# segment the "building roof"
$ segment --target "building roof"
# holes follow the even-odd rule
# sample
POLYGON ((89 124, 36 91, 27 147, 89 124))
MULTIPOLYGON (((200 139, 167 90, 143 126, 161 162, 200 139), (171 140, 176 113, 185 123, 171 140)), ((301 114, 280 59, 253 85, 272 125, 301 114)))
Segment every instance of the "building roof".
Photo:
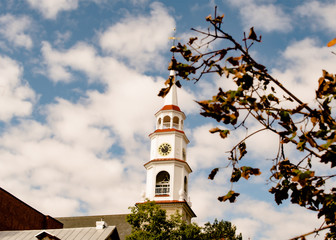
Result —
POLYGON ((45 232, 47 236, 52 236, 57 237, 54 239, 79 240, 119 240, 118 234, 115 226, 109 226, 102 229, 96 229, 96 227, 76 228, 57 229, 39 230, 34 230, 12 231, 0 231, 0 240, 38 240, 39 236, 43 235, 43 232, 45 232))
POLYGON ((63 227, 62 223, 50 216, 43 214, 16 197, 2 188, 0 186, 0 231, 15 230, 23 230, 46 229, 57 229, 63 227))
POLYGON ((124 240, 125 239, 127 235, 131 234, 132 228, 130 224, 126 221, 126 216, 129 214, 120 214, 116 215, 103 215, 87 216, 67 217, 63 217, 55 218, 59 221, 63 223, 63 227, 66 228, 91 227, 96 225, 96 221, 104 220, 109 226, 116 226, 119 236, 120 240, 124 240))

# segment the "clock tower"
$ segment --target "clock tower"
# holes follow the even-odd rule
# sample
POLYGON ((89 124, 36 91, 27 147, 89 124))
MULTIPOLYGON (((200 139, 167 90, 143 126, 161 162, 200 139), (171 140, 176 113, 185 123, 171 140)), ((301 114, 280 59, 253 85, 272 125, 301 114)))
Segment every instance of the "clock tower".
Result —
POLYGON ((170 74, 173 84, 169 92, 164 99, 164 106, 155 114, 156 120, 156 128, 154 132, 149 135, 151 142, 150 160, 144 165, 147 173, 146 186, 146 190, 143 195, 143 200, 148 199, 154 201, 167 211, 167 215, 174 214, 177 210, 182 215, 182 219, 190 223, 192 217, 196 217, 195 213, 191 210, 191 205, 188 194, 188 187, 189 175, 192 171, 187 162, 187 145, 189 141, 183 130, 185 115, 180 109, 178 105, 177 92, 177 88, 175 84, 175 71, 171 69, 170 74))

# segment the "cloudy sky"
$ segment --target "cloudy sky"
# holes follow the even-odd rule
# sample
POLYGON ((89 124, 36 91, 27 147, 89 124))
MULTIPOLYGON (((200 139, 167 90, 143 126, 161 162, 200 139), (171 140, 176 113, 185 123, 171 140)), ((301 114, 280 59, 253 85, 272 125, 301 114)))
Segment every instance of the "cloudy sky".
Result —
MULTIPOLYGON (((145 186, 145 170, 143 166, 149 159, 149 135, 154 129, 154 115, 164 102, 156 95, 169 74, 167 68, 171 55, 169 51, 172 43, 169 39, 175 33, 183 41, 194 34, 189 28, 207 29, 205 17, 214 11, 214 5, 225 15, 224 26, 227 31, 238 39, 243 39, 243 33, 253 26, 258 35, 262 35, 263 42, 253 48, 253 55, 273 73, 286 86, 307 102, 312 100, 322 68, 335 73, 335 57, 325 45, 336 36, 336 1, 262 0, 169 0, 163 1, 133 0, 8 0, 0 3, 0 186, 40 211, 55 217, 85 215, 128 213, 128 207, 141 200, 141 193, 145 186)), ((274 156, 278 140, 270 134, 261 135, 249 142, 249 164, 262 169, 263 175, 233 186, 241 195, 235 204, 219 203, 216 197, 226 193, 231 187, 229 180, 230 169, 223 169, 213 182, 206 178, 212 168, 227 165, 227 150, 245 133, 237 132, 224 142, 207 131, 217 123, 199 116, 200 109, 193 101, 210 97, 219 86, 228 87, 227 80, 210 77, 197 84, 185 83, 178 93, 180 106, 187 116, 185 131, 190 141, 187 158, 193 172, 190 176, 190 195, 193 209, 198 217, 194 220, 200 224, 215 218, 232 221, 243 234, 244 239, 286 239, 319 227, 320 223, 313 213, 287 203, 277 206, 273 201, 273 196, 267 192, 271 186, 268 182, 270 161, 274 156)))

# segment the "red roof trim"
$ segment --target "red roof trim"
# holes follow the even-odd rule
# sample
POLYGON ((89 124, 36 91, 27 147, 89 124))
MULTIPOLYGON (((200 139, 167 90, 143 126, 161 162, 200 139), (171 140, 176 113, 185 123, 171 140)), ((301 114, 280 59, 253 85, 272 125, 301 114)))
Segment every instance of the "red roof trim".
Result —
POLYGON ((158 129, 154 131, 154 133, 159 132, 171 132, 175 131, 179 132, 183 134, 185 134, 184 131, 178 130, 174 128, 170 128, 168 129, 158 129))
POLYGON ((146 165, 152 162, 165 161, 169 161, 173 160, 185 163, 188 163, 185 161, 180 159, 174 158, 165 158, 161 159, 154 159, 150 161, 143 165, 146 165))
POLYGON ((161 200, 159 201, 155 201, 155 203, 188 203, 184 200, 185 201, 173 200, 161 200))
MULTIPOLYGON (((158 204, 162 203, 160 204, 169 203, 167 204, 172 203, 186 203, 189 207, 189 205, 185 200, 181 201, 177 200, 162 200, 158 201, 156 200, 152 200, 156 203, 158 204)), ((135 205, 147 203, 145 202, 137 202, 135 205)))
POLYGON ((163 108, 159 111, 166 110, 173 110, 180 111, 181 112, 180 108, 178 106, 174 105, 167 105, 163 106, 163 108))
POLYGON ((172 161, 176 161, 186 164, 187 166, 190 170, 192 173, 192 170, 187 162, 183 160, 175 158, 164 158, 162 159, 154 159, 144 164, 144 166, 145 166, 153 162, 157 162, 172 161))

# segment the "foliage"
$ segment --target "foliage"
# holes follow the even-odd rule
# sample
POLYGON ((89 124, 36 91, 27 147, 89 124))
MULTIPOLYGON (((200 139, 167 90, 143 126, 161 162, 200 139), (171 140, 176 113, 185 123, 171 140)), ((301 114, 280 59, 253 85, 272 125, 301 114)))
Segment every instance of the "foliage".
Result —
MULTIPOLYGON (((316 175, 316 164, 323 165, 326 172, 331 172, 336 165, 336 125, 334 109, 336 96, 336 75, 323 71, 318 83, 314 105, 302 101, 279 81, 270 75, 266 67, 254 60, 250 53, 250 48, 256 43, 261 42, 261 36, 257 36, 252 26, 248 35, 244 34, 241 44, 225 31, 222 26, 224 15, 218 17, 216 9, 214 17, 210 15, 205 19, 210 25, 208 31, 193 30, 202 37, 201 42, 195 37, 190 38, 189 42, 183 45, 179 43, 170 50, 174 53, 179 53, 183 58, 184 63, 177 62, 174 57, 167 69, 173 69, 180 78, 197 82, 207 74, 215 73, 224 80, 235 82, 235 87, 226 91, 220 88, 216 94, 209 100, 197 101, 202 110, 201 115, 205 117, 209 117, 225 125, 225 128, 216 128, 210 129, 210 133, 218 133, 222 139, 228 138, 232 131, 242 128, 246 130, 246 137, 240 140, 230 151, 229 163, 233 170, 229 181, 234 182, 261 174, 259 169, 244 165, 243 160, 247 153, 247 147, 246 140, 263 131, 270 131, 279 136, 278 148, 270 172, 270 180, 274 183, 269 192, 273 194, 277 204, 281 204, 286 199, 305 208, 316 212, 318 218, 324 218, 325 225, 320 228, 330 230, 325 238, 335 238, 336 208, 336 187, 327 188, 333 180, 336 174, 316 175), (292 144, 296 146, 297 151, 301 153, 301 157, 289 159, 286 154, 284 145, 292 144), (248 132, 249 128, 257 123, 260 127, 256 132, 248 132)), ((226 195, 219 197, 219 201, 227 201, 234 202, 239 195, 231 189, 226 195)), ((172 79, 167 80, 168 87, 162 89, 159 95, 164 97, 172 85, 172 79)), ((214 179, 220 168, 216 167, 209 175, 209 179, 214 179)), ((336 44, 335 39, 328 43, 329 47, 336 44)), ((177 80, 178 85, 182 84, 177 80)))
POLYGON ((139 204, 135 207, 131 207, 131 214, 127 215, 126 221, 132 225, 132 233, 125 238, 128 240, 139 240, 143 239, 150 240, 164 240, 168 239, 181 240, 205 240, 214 239, 241 240, 242 238, 241 234, 237 236, 235 235, 236 227, 229 222, 219 221, 215 220, 213 224, 209 223, 206 223, 204 229, 195 223, 189 224, 182 220, 181 216, 177 213, 168 218, 165 210, 160 208, 161 207, 154 202, 149 201, 139 204))
POLYGON ((217 219, 215 219, 213 224, 209 223, 209 222, 205 224, 204 229, 203 235, 203 239, 216 239, 235 240, 242 240, 242 234, 240 234, 236 236, 236 227, 232 226, 231 222, 221 220, 219 223, 217 219))

